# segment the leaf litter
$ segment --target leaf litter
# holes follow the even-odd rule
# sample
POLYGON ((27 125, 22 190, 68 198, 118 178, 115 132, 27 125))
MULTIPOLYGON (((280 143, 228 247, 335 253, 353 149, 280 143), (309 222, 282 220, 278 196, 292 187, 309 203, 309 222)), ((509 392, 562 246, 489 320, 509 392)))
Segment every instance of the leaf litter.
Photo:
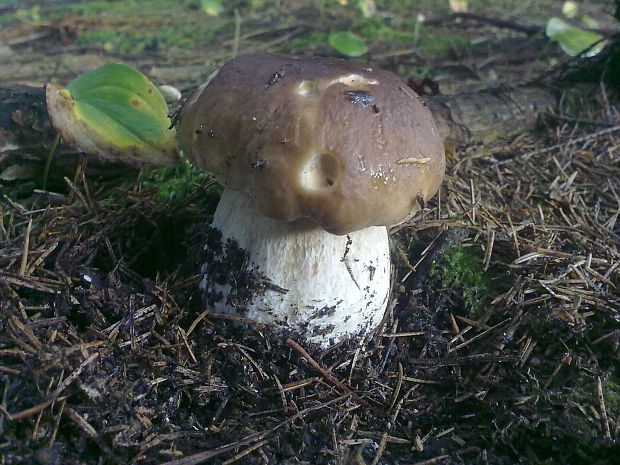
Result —
POLYGON ((40 193, 24 202, 3 198, 0 248, 0 449, 3 463, 135 463, 139 464, 256 463, 512 463, 516 461, 558 463, 611 463, 619 431, 618 366, 620 351, 620 264, 618 215, 620 211, 618 131, 597 135, 577 124, 561 122, 545 130, 493 145, 462 147, 449 161, 448 178, 441 193, 414 221, 393 229, 397 249, 392 302, 382 328, 365 344, 353 342, 315 353, 296 340, 273 337, 267 328, 202 308, 197 292, 205 226, 209 223, 204 182, 193 187, 186 197, 161 203, 156 188, 137 183, 126 188, 91 185, 79 169, 64 196, 40 193), (432 265, 442 273, 442 253, 454 243, 478 251, 488 280, 502 280, 503 288, 488 287, 476 311, 463 304, 460 286, 443 287, 427 275, 432 265))

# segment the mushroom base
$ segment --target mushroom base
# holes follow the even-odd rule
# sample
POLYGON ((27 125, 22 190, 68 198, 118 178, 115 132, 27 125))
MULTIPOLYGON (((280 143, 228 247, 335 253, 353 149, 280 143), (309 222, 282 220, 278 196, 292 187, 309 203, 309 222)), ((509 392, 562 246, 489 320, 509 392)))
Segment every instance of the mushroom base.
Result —
POLYGON ((324 348, 350 337, 364 335, 378 326, 382 319, 387 305, 390 286, 390 257, 387 231, 385 227, 370 227, 340 237, 326 232, 306 219, 287 223, 269 219, 257 213, 246 195, 226 188, 216 211, 212 226, 222 233, 222 255, 230 253, 231 249, 242 249, 245 254, 240 260, 237 252, 236 269, 229 269, 224 273, 214 273, 208 264, 203 267, 205 298, 218 312, 236 314, 272 326, 277 329, 304 335, 306 340, 324 348))

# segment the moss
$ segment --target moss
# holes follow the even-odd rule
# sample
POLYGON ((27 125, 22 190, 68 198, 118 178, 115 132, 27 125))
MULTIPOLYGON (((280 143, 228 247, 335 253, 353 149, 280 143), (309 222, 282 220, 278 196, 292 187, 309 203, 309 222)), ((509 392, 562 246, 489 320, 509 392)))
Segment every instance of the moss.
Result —
POLYGON ((454 294, 468 312, 475 314, 480 311, 491 296, 504 290, 505 285, 501 283, 508 280, 499 280, 497 274, 492 271, 485 272, 483 263, 484 259, 483 253, 479 247, 467 247, 460 243, 448 247, 445 252, 441 262, 436 262, 431 268, 430 277, 438 279, 442 290, 447 290, 454 294))
POLYGON ((403 24, 407 27, 403 29, 393 27, 386 22, 384 18, 376 17, 371 18, 361 18, 354 27, 354 31, 360 35, 369 39, 376 40, 397 41, 412 41, 414 37, 413 31, 413 27, 409 28, 407 24, 403 24))
MULTIPOLYGON (((545 20, 554 14, 557 14, 561 7, 561 1, 558 5, 558 0, 537 0, 533 2, 528 2, 526 11, 522 9, 524 3, 520 0, 467 0, 468 11, 473 12, 481 12, 490 17, 500 17, 505 16, 506 12, 520 11, 521 7, 521 13, 526 13, 528 18, 532 20, 545 20)), ((448 1, 426 0, 376 0, 376 4, 379 11, 386 12, 404 17, 413 16, 419 12, 424 12, 428 17, 435 16, 443 16, 452 13, 448 1)))
POLYGON ((607 409, 611 412, 614 412, 613 415, 620 411, 620 383, 610 379, 602 383, 604 397, 607 409))
POLYGON ((328 33, 311 33, 306 35, 302 35, 291 40, 290 43, 290 47, 293 49, 301 49, 321 43, 327 43, 328 33))
POLYGON ((390 48, 407 48, 415 46, 420 54, 434 59, 461 55, 471 48, 469 38, 451 33, 430 32, 422 24, 416 39, 416 20, 399 18, 392 21, 383 17, 374 17, 372 18, 359 18, 351 25, 350 29, 364 38, 376 43, 389 43, 390 48))
POLYGON ((432 33, 422 30, 419 37, 418 46, 421 54, 435 59, 444 57, 455 56, 459 56, 465 53, 470 47, 470 43, 468 39, 464 37, 446 33, 442 34, 438 33, 432 33))
MULTIPOLYGON (((148 188, 157 187, 158 193, 155 199, 163 203, 178 202, 183 200, 199 186, 205 184, 214 179, 212 174, 201 170, 192 165, 185 157, 182 157, 180 163, 175 165, 161 168, 146 172, 141 175, 140 182, 144 188, 148 188)), ((205 201, 210 211, 214 211, 220 196, 220 188, 214 185, 213 188, 207 190, 205 194, 205 201)))
MULTIPOLYGON (((124 0, 93 0, 85 2, 73 3, 60 5, 52 10, 55 11, 73 13, 84 16, 96 15, 110 13, 118 16, 123 15, 150 12, 159 12, 166 9, 170 9, 172 3, 165 0, 142 0, 138 1, 132 0, 128 1, 124 0)), ((185 7, 196 6, 198 2, 191 0, 181 0, 174 3, 178 7, 185 7)))
POLYGON ((77 43, 85 45, 98 45, 110 52, 120 52, 126 54, 140 54, 146 51, 155 51, 173 48, 194 49, 207 44, 224 23, 206 22, 187 24, 182 28, 172 25, 166 25, 150 30, 143 30, 138 32, 133 28, 127 30, 119 29, 91 29, 81 32, 76 39, 77 43))

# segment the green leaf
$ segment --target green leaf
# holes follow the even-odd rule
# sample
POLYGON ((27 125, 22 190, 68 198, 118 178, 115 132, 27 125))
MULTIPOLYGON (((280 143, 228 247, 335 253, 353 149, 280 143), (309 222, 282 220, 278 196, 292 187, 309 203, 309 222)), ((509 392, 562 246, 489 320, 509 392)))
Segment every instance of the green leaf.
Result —
POLYGON ((53 124, 64 140, 84 151, 112 161, 119 161, 137 166, 160 166, 176 163, 178 158, 174 131, 169 129, 170 121, 167 115, 168 109, 163 97, 159 91, 142 73, 127 65, 115 63, 109 63, 80 76, 63 89, 48 83, 46 94, 48 109, 53 124))
POLYGON ((599 53, 605 47, 606 43, 601 39, 605 38, 599 34, 589 31, 580 29, 573 26, 556 17, 551 17, 548 22, 546 29, 546 35, 553 41, 558 42, 563 51, 570 56, 575 56, 583 54, 584 57, 591 57, 599 53))
POLYGON ((363 55, 369 50, 361 38, 355 34, 347 31, 340 31, 338 32, 331 32, 328 37, 328 41, 329 45, 342 54, 349 57, 357 57, 363 55))
POLYGON ((200 0, 200 4, 203 11, 207 14, 211 16, 218 16, 223 10, 222 0, 200 0))
POLYGON ((358 6, 364 18, 370 18, 374 16, 377 12, 377 8, 374 0, 358 0, 358 6))
POLYGON ((568 0, 563 3, 562 8, 562 13, 568 18, 573 18, 578 14, 579 10, 579 6, 577 2, 572 0, 568 0))

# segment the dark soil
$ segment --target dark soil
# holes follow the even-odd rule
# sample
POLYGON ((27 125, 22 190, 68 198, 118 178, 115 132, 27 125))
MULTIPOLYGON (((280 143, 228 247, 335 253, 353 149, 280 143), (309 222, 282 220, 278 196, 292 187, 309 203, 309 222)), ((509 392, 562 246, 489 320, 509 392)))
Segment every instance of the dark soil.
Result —
MULTIPOLYGON (((440 193, 413 222, 392 229, 394 272, 392 303, 383 326, 363 348, 354 341, 320 352, 305 346, 300 339, 277 336, 259 325, 216 314, 204 307, 197 289, 210 219, 218 194, 208 177, 192 174, 182 189, 164 175, 135 174, 112 179, 86 176, 85 160, 70 178, 53 180, 54 189, 29 188, 22 183, 3 183, 0 204, 0 464, 137 464, 186 465, 202 463, 279 464, 618 464, 620 428, 620 178, 618 97, 601 79, 592 87, 565 90, 561 108, 549 111, 537 130, 476 145, 449 147, 448 176, 440 193)), ((152 12, 121 16, 72 10, 71 23, 56 14, 88 3, 42 2, 42 19, 16 19, 16 5, 2 1, 0 45, 15 42, 7 54, 12 74, 0 76, 3 81, 44 81, 53 78, 65 83, 77 71, 64 66, 74 58, 84 68, 111 59, 135 60, 143 71, 158 70, 152 78, 187 90, 209 74, 210 66, 179 69, 179 80, 172 82, 157 76, 180 66, 158 43, 169 44, 164 36, 134 55, 112 40, 112 51, 76 39, 85 29, 130 31, 171 24, 152 12), (38 58, 56 53, 58 66, 45 74, 33 68, 38 58), (27 34, 44 34, 41 38, 14 42, 27 34)), ((445 94, 456 90, 448 76, 467 75, 457 90, 487 87, 491 73, 484 61, 497 62, 493 71, 505 85, 534 77, 564 57, 549 43, 539 50, 501 47, 533 39, 524 32, 456 19, 443 10, 429 12, 442 20, 427 33, 488 37, 488 48, 454 51, 436 60, 390 48, 389 40, 368 38, 372 62, 415 80, 427 73, 445 94)), ((291 42, 331 28, 357 27, 357 9, 321 12, 325 26, 311 26, 300 11, 320 17, 315 7, 284 2, 280 12, 233 1, 218 18, 234 26, 234 6, 243 18, 242 48, 333 53, 323 42, 291 42)), ((383 9, 404 20, 413 16, 385 3, 383 9)), ((187 16, 200 14, 195 3, 177 6, 187 16)), ((211 44, 209 63, 228 59, 211 44)), ((225 34, 214 39, 231 47, 235 28, 225 34)), ((198 67, 194 51, 180 54, 198 67)), ((19 8, 32 16, 34 3, 19 8)), ((126 2, 91 2, 120 7, 126 2)), ((216 29, 215 17, 204 20, 216 29)))

